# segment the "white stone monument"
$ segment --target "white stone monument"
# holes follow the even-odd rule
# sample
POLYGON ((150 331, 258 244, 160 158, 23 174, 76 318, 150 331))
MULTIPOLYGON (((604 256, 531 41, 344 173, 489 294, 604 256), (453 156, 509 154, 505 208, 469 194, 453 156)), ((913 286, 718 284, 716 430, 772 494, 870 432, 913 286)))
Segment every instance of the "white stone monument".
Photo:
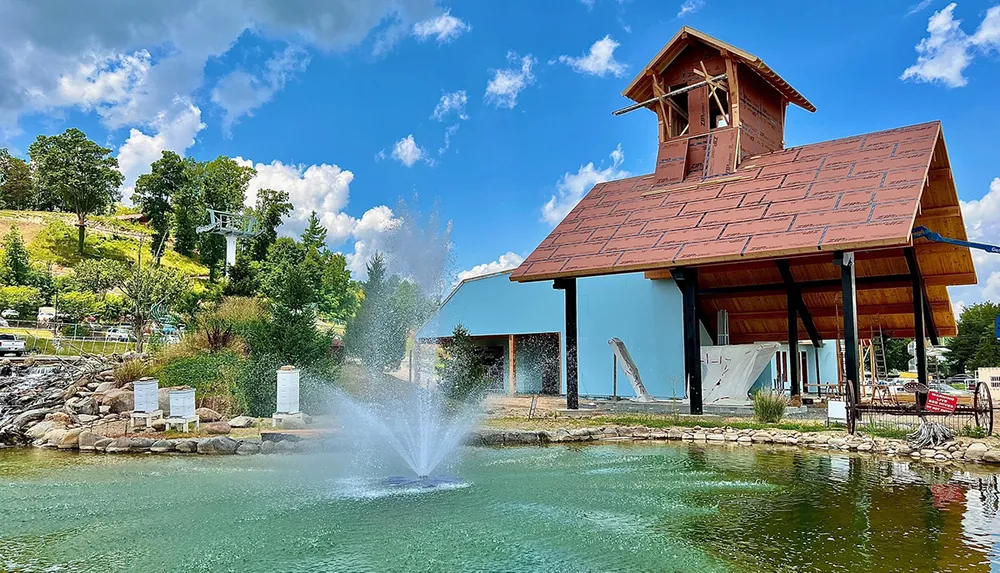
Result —
POLYGON ((281 367, 277 372, 277 408, 272 417, 272 426, 277 427, 284 424, 285 420, 293 419, 303 424, 304 420, 299 407, 299 393, 300 371, 293 366, 287 365, 281 367))
POLYGON ((145 427, 149 428, 154 420, 163 418, 163 412, 159 409, 158 400, 158 379, 143 378, 133 383, 134 407, 130 417, 130 429, 134 429, 136 424, 137 419, 144 421, 145 427))
POLYGON ((171 390, 169 394, 169 417, 165 419, 168 430, 173 426, 183 426, 183 431, 187 432, 189 428, 189 424, 193 422, 197 431, 200 427, 200 419, 195 410, 195 389, 181 389, 179 390, 171 390))

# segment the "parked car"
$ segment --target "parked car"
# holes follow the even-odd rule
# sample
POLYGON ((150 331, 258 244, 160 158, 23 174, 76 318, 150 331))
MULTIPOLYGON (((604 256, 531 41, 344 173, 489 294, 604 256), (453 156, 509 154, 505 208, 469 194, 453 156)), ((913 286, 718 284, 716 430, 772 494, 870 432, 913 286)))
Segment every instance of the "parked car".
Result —
POLYGON ((36 319, 38 323, 44 324, 50 322, 54 320, 56 316, 54 310, 50 310, 47 308, 39 309, 36 319))
POLYGON ((964 373, 952 376, 945 380, 946 383, 956 385, 964 385, 965 388, 970 391, 974 391, 978 380, 972 376, 964 373))
POLYGON ((25 341, 17 339, 14 334, 0 334, 0 354, 14 354, 15 356, 19 356, 23 355, 26 349, 25 341))
POLYGON ((9 308, 0 312, 0 317, 7 319, 16 319, 19 317, 19 313, 17 310, 9 308))
POLYGON ((125 327, 112 327, 107 330, 105 335, 106 341, 118 341, 127 342, 133 340, 134 336, 131 330, 125 327))

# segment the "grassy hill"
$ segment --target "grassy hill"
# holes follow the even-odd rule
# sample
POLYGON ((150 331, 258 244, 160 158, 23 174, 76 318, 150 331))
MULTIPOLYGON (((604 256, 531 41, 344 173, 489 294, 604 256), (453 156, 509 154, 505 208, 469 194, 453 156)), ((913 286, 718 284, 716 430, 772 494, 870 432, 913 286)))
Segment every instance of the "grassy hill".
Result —
MULTIPOLYGON (((123 261, 135 261, 141 245, 144 259, 152 256, 150 236, 152 231, 144 225, 108 216, 89 216, 84 256, 78 253, 76 219, 74 214, 52 212, 0 210, 0 235, 7 233, 11 226, 16 226, 23 236, 33 261, 52 265, 55 274, 62 274, 83 259, 107 259, 123 261)), ((203 277, 208 274, 208 269, 197 261, 168 249, 161 262, 165 266, 174 268, 191 277, 203 277)))

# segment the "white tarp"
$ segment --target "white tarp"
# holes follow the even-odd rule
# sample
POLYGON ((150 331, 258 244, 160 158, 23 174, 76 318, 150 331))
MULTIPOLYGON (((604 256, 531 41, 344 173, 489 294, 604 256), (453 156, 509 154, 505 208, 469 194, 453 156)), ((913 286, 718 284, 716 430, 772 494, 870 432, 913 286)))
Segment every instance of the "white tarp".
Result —
POLYGON ((618 361, 630 382, 637 396, 632 400, 640 402, 653 402, 654 398, 647 392, 641 380, 638 369, 623 342, 617 338, 613 338, 608 341, 618 361))
POLYGON ((779 343, 759 343, 755 344, 716 346, 702 346, 701 351, 702 365, 703 404, 742 405, 750 403, 747 394, 758 377, 771 360, 780 347, 779 343))

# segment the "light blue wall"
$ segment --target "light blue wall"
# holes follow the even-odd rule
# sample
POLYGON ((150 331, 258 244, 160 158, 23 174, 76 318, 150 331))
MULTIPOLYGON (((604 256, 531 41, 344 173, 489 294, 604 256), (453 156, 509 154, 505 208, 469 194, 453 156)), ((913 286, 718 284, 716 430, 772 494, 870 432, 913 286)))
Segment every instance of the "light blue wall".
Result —
MULTIPOLYGON (((824 341, 823 346, 818 349, 809 344, 800 344, 799 348, 807 352, 807 360, 808 380, 812 385, 818 381, 823 384, 835 384, 837 380, 836 347, 835 340, 824 341), (816 359, 817 351, 819 355, 819 376, 817 376, 816 359)), ((777 371, 777 352, 776 355, 760 375, 754 385, 751 391, 763 388, 772 388, 777 371)), ((784 343, 779 350, 787 351, 788 346, 784 343)), ((829 389, 824 388, 824 393, 829 389)))
MULTIPOLYGON (((578 329, 579 393, 584 396, 607 396, 612 394, 613 356, 608 341, 612 336, 622 339, 637 365, 647 390, 656 397, 680 397, 684 395, 680 291, 671 280, 646 280, 642 272, 578 279, 578 329)), ((552 289, 552 282, 512 283, 506 273, 465 281, 450 297, 439 312, 417 335, 421 338, 448 337, 459 322, 475 336, 555 332, 560 334, 560 352, 565 354, 564 292, 552 289)), ((536 357, 518 357, 518 390, 524 392, 537 391, 531 381, 536 357)), ((618 395, 633 396, 633 389, 619 366, 618 379, 618 395)), ((565 360, 563 356, 562 384, 565 389, 565 360)), ((708 344, 707 333, 702 329, 703 342, 708 344)))

